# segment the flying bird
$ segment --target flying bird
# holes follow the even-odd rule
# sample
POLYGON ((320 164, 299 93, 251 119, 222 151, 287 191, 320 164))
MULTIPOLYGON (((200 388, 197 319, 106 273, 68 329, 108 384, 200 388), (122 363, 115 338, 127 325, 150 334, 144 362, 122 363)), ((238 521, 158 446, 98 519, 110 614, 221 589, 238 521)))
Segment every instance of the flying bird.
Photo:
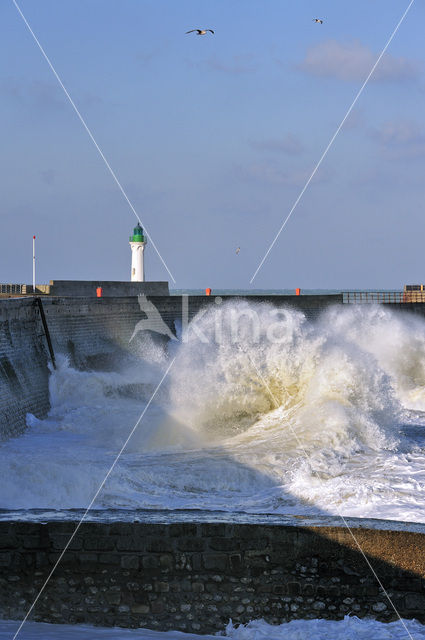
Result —
POLYGON ((198 34, 196 35, 206 35, 208 31, 209 33, 210 31, 213 35, 214 33, 215 32, 211 29, 194 29, 187 32, 185 33, 187 34, 195 32, 198 34))
POLYGON ((239 246, 236 250, 236 251, 237 256, 240 252, 240 248, 239 246))
POLYGON ((323 19, 320 19, 316 18, 312 20, 316 23, 323 24, 323 19))

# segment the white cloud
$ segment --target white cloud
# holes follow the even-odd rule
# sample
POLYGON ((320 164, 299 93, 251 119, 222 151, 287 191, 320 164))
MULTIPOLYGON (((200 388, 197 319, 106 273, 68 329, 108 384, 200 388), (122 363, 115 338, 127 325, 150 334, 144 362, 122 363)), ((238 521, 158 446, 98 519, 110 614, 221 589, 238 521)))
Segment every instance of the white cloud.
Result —
POLYGON ((405 121, 390 121, 385 123, 380 127, 371 130, 369 136, 380 144, 382 150, 388 156, 395 159, 404 158, 412 158, 425 155, 425 130, 421 124, 411 121, 403 120, 405 121))
MULTIPOLYGON (((364 81, 378 58, 379 53, 373 51, 359 41, 354 41, 350 43, 341 43, 335 40, 327 40, 308 49, 304 59, 298 68, 307 73, 322 77, 332 77, 346 81, 364 81)), ((420 73, 419 63, 404 57, 396 57, 387 53, 381 60, 371 79, 377 81, 394 81, 398 82, 415 79, 420 73)))
POLYGON ((253 56, 250 54, 241 54, 239 55, 235 55, 228 59, 222 60, 215 56, 205 60, 204 64, 208 69, 235 75, 254 72, 255 70, 255 66, 253 60, 253 56))
POLYGON ((383 144, 388 145, 394 144, 399 145, 411 144, 412 142, 425 141, 425 136, 423 127, 417 123, 409 121, 402 121, 398 122, 387 122, 379 129, 374 130, 375 135, 383 144))
MULTIPOLYGON (((271 163, 255 163, 244 166, 240 166, 236 168, 236 173, 239 178, 246 182, 256 182, 269 185, 286 186, 301 188, 306 182, 311 175, 311 171, 292 169, 288 171, 278 166, 278 164, 269 162, 271 163)), ((328 168, 321 167, 316 174, 314 180, 317 183, 324 183, 329 181, 334 173, 328 168)))
MULTIPOLYGON (((10 100, 28 107, 42 111, 53 111, 68 110, 69 106, 66 98, 61 88, 58 83, 36 79, 30 82, 9 77, 0 82, 0 96, 5 99, 10 100)), ((75 100, 80 107, 90 108, 98 106, 102 101, 100 97, 90 92, 86 91, 80 95, 76 95, 75 100)))
POLYGON ((289 155, 299 155, 304 151, 304 147, 300 139, 293 134, 289 133, 283 138, 270 139, 259 141, 252 141, 250 144, 254 149, 262 151, 269 151, 288 154, 289 155))

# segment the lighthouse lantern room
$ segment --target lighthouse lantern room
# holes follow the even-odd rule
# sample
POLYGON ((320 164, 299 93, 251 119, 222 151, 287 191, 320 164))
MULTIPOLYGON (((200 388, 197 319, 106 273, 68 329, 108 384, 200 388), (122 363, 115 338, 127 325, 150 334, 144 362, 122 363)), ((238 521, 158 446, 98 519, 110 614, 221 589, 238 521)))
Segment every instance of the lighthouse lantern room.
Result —
POLYGON ((138 282, 145 282, 144 269, 144 251, 146 244, 146 238, 139 222, 134 229, 133 235, 130 238, 130 245, 132 254, 131 275, 131 281, 138 282))

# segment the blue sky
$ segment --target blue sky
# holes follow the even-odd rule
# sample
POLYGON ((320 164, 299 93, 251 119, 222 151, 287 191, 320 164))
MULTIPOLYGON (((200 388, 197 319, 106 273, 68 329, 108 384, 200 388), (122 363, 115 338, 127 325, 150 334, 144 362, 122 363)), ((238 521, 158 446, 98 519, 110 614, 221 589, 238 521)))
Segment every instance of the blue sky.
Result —
MULTIPOLYGON (((248 288, 252 275, 409 2, 374 0, 356 2, 260 0, 17 0, 21 8, 118 177, 176 280, 175 287, 248 288), (195 26, 215 29, 214 37, 184 33, 195 26), (324 25, 313 24, 314 17, 324 18, 324 25)), ((425 281, 423 249, 425 184, 425 57, 423 41, 425 6, 416 0, 381 64, 253 283, 254 288, 398 288, 408 283, 425 281)), ((31 282, 31 235, 37 234, 38 282, 56 279, 129 279, 130 263, 128 237, 135 223, 134 217, 26 28, 11 0, 0 3, 1 32, 0 107, 1 131, 0 282, 31 282)), ((146 251, 147 279, 171 280, 150 243, 146 251)))

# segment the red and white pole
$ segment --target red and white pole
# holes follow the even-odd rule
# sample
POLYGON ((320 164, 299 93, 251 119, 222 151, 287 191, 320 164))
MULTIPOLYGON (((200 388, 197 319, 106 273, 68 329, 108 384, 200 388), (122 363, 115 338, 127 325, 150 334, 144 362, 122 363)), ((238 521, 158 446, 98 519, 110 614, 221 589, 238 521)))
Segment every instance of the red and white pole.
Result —
POLYGON ((35 257, 35 243, 36 237, 34 234, 33 239, 33 294, 35 294, 36 290, 36 281, 35 270, 36 266, 35 257))

